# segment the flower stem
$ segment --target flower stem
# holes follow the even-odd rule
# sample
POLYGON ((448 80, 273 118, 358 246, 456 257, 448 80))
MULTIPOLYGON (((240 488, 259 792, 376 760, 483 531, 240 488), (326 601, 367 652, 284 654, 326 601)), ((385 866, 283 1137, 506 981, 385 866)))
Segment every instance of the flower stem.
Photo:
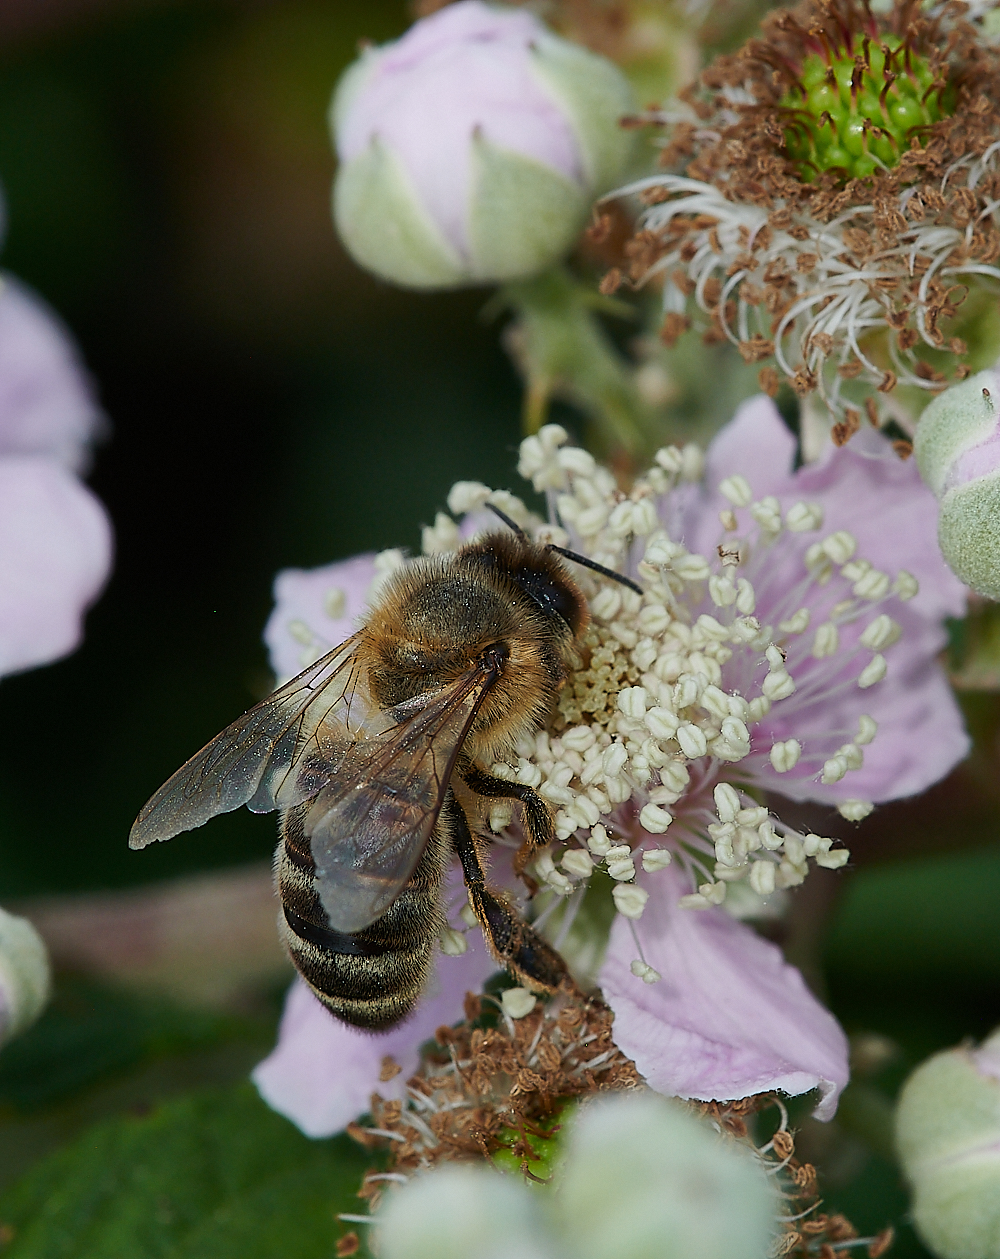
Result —
POLYGON ((659 418, 640 396, 631 367, 615 347, 596 316, 601 308, 618 314, 631 312, 625 304, 602 298, 559 266, 529 280, 510 283, 500 292, 499 299, 516 313, 516 322, 508 344, 525 378, 524 427, 527 434, 536 432, 547 419, 551 399, 560 397, 578 406, 591 420, 600 454, 616 456, 615 461, 635 462, 655 446, 659 418))

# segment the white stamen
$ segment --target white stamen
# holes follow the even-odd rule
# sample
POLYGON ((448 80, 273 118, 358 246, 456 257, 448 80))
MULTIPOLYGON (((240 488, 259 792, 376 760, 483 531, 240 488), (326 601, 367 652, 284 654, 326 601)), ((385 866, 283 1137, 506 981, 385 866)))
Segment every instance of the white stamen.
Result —
POLYGON ((708 747, 706 736, 698 726, 690 723, 686 723, 678 727, 676 738, 683 753, 690 759, 696 759, 705 755, 708 747))
POLYGON ((298 642, 304 646, 311 646, 315 640, 315 635, 306 622, 300 619, 294 619, 287 623, 287 629, 290 635, 298 642))
POLYGON ((764 696, 773 702, 788 698, 796 689, 794 681, 787 671, 770 673, 764 680, 761 688, 764 696))
POLYGON ((728 508, 719 513, 719 519, 724 529, 730 532, 735 531, 738 527, 738 522, 734 512, 728 508))
POLYGON ((323 597, 323 609, 326 615, 332 620, 339 620, 345 616, 347 605, 346 593, 340 587, 332 587, 326 591, 323 597))
POLYGON ((773 496, 768 496, 758 502, 753 503, 750 508, 750 514, 764 532, 777 534, 782 528, 781 510, 779 500, 773 496))
POLYGON ((466 952, 468 945, 467 940, 464 934, 449 927, 445 927, 440 931, 439 941, 442 952, 449 956, 461 956, 466 952))
POLYGON ((512 1019, 519 1019, 524 1017, 534 1009, 537 999, 535 995, 523 987, 508 988, 502 993, 501 1002, 505 1014, 512 1019))
POLYGON ((777 743, 772 746, 769 756, 770 762, 777 773, 784 773, 794 768, 800 758, 802 747, 798 740, 793 738, 786 741, 777 743))
POLYGON ((633 975, 650 984, 658 982, 661 978, 660 973, 639 958, 630 962, 630 969, 633 975))
POLYGON ((652 848, 643 850, 642 857, 642 866, 644 871, 651 873, 657 872, 667 867, 672 862, 672 855, 669 850, 660 848, 652 848))
POLYGON ((647 695, 645 688, 641 686, 627 687, 620 691, 617 700, 617 709, 632 720, 641 720, 644 716, 646 711, 647 695))
POLYGON ((860 637, 860 641, 863 646, 873 650, 880 650, 893 644, 900 638, 902 632, 900 626, 886 614, 881 614, 868 625, 860 637))
POLYGON ((825 784, 832 784, 841 780, 847 772, 849 767, 844 757, 838 754, 824 763, 821 780, 825 784))
POLYGON ((489 828, 494 833, 498 833, 504 830, 511 824, 513 817, 513 805, 508 801, 497 801, 491 805, 489 815, 489 828))
POLYGON ((571 848, 565 852, 559 863, 571 878, 581 879, 590 877, 594 868, 594 863, 591 857, 585 850, 578 848, 571 848))
POLYGON ((460 543, 461 537, 458 527, 451 517, 442 512, 438 512, 433 526, 425 526, 422 530, 422 553, 428 555, 448 553, 456 550, 460 543))
POLYGON ((612 896, 616 909, 625 917, 635 920, 641 917, 647 901, 649 894, 646 890, 633 884, 621 884, 613 889, 612 896))
POLYGON ((867 666, 862 671, 858 678, 858 686, 862 689, 866 689, 883 679, 886 675, 887 667, 885 657, 880 654, 876 654, 867 666))
POLYGON ((773 893, 775 889, 775 866, 773 862, 768 860, 757 860, 752 863, 748 880, 750 886, 759 896, 766 897, 773 893))
POLYGON ((606 856, 613 846, 612 842, 609 838, 606 829, 603 825, 597 825, 592 828, 590 836, 587 841, 588 848, 595 856, 602 858, 606 856))
POLYGON ((807 629, 810 622, 810 608, 802 607, 791 617, 779 622, 778 629, 784 633, 791 634, 798 634, 803 632, 807 629))
POLYGON ((753 500, 753 494, 747 481, 742 475, 736 474, 724 479, 719 485, 719 492, 736 507, 747 507, 753 500))
POLYGON ((893 585, 893 591, 901 601, 907 601, 915 596, 919 591, 919 583, 913 575, 904 570, 900 570, 893 585))
POLYGON ((827 658, 835 654, 839 649, 839 632, 837 626, 828 620, 820 625, 815 632, 812 650, 812 655, 817 659, 827 658))
POLYGON ((824 516, 822 508, 817 504, 807 504, 803 502, 798 502, 789 509, 785 518, 786 527, 792 532, 804 532, 819 529, 822 525, 824 516))
POLYGON ((829 536, 823 541, 822 546, 824 553, 838 566, 846 564, 856 552, 857 544, 855 537, 847 531, 841 530, 829 536))
POLYGON ((755 611, 756 597, 754 588, 749 580, 745 578, 738 578, 737 583, 737 596, 735 602, 737 610, 747 617, 755 611))
POLYGON ((870 802, 852 799, 841 802, 837 807, 839 813, 847 820, 857 822, 868 816, 874 810, 874 805, 870 802))
POLYGON ((656 804, 650 803, 644 806, 640 813, 639 818, 640 825, 648 832, 652 834, 662 834, 667 830, 673 820, 672 814, 667 810, 656 804))
POLYGON ((859 719, 859 728, 858 733, 855 737, 854 742, 860 745, 866 745, 872 742, 877 733, 877 724, 869 715, 862 715, 859 719))
POLYGON ((870 569, 861 579, 854 583, 852 590, 857 597, 871 601, 875 601, 883 598, 890 588, 890 579, 888 575, 876 569, 870 569))
POLYGON ((719 607, 730 606, 736 602, 737 589, 732 580, 727 577, 716 575, 711 575, 708 584, 709 594, 714 604, 719 607))
POLYGON ((816 855, 815 860, 817 865, 828 869, 835 870, 843 867, 848 861, 850 857, 849 850, 842 848, 826 852, 821 852, 816 855))

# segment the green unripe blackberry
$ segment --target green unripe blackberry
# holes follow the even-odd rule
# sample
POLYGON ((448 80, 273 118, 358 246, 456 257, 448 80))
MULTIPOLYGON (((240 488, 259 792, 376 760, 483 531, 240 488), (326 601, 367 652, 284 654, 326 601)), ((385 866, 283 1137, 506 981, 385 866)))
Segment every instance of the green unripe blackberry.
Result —
POLYGON ((937 80, 928 60, 893 35, 887 35, 881 45, 857 33, 853 38, 850 55, 823 57, 813 52, 804 59, 797 87, 783 95, 778 106, 786 114, 785 145, 802 181, 811 183, 822 170, 842 171, 845 179, 870 176, 877 167, 893 167, 910 144, 911 136, 950 115, 954 108, 954 90, 937 80))

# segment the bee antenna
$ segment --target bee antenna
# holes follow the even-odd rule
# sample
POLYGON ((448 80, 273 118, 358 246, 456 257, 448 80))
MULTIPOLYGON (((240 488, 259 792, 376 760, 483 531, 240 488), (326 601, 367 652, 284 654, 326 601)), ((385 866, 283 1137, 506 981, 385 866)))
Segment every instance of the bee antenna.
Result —
POLYGON ((629 588, 641 596, 644 592, 641 587, 635 582, 625 576, 605 567, 586 557, 554 544, 548 544, 547 549, 571 560, 629 588))
POLYGON ((516 534, 523 539, 527 540, 528 535, 505 513, 500 509, 488 501, 485 505, 486 509, 492 512, 516 534))

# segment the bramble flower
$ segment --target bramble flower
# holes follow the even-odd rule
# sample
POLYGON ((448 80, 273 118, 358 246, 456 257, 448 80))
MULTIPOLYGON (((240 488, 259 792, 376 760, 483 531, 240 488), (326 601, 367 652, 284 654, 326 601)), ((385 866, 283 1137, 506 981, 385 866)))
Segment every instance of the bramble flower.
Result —
POLYGON ((632 144, 617 122, 633 105, 627 81, 611 62, 553 34, 532 13, 463 0, 419 21, 396 43, 367 50, 342 78, 331 107, 330 122, 340 163, 334 191, 334 214, 341 238, 356 261, 388 280, 414 288, 437 288, 529 277, 543 270, 565 254, 584 225, 594 197, 622 178, 632 144))
MULTIPOLYGON (((945 774, 969 749, 960 714, 936 659, 945 641, 942 619, 961 612, 966 592, 936 553, 931 495, 913 465, 831 447, 817 464, 794 470, 795 442, 770 401, 762 397, 745 404, 706 453, 667 447, 628 493, 557 425, 523 441, 519 469, 548 500, 550 521, 538 520, 517 497, 471 481, 455 484, 445 513, 423 532, 424 552, 453 550, 477 526, 497 527, 482 510, 492 503, 538 539, 557 542, 641 583, 642 595, 580 567, 573 573, 589 602, 592 620, 580 641, 579 660, 546 727, 487 770, 533 788, 552 806, 557 840, 529 868, 549 902, 538 916, 585 981, 598 981, 615 1016, 614 1041, 655 1089, 701 1099, 736 1098, 771 1089, 820 1092, 819 1117, 830 1117, 848 1075, 843 1033, 773 947, 738 921, 804 881, 811 864, 840 869, 850 856, 838 839, 796 830, 770 802, 773 794, 825 804, 856 821, 879 802, 917 793, 945 774), (591 898, 607 903, 603 930, 591 898)), ((278 579, 282 599, 267 629, 282 675, 314 660, 351 630, 366 596, 404 557, 399 551, 278 579)), ((499 800, 490 811, 495 853, 519 842, 512 805, 499 800)), ((466 910, 452 915, 441 947, 459 952, 471 924, 466 910)), ((531 1014, 536 999, 521 988, 503 997, 504 1012, 513 1020, 531 1014)), ((378 1043, 346 1029, 336 1030, 369 1045, 369 1079, 378 1069, 378 1043)))
POLYGON ((977 1049, 968 1044, 934 1055, 914 1071, 901 1090, 896 1115, 896 1141, 903 1167, 914 1191, 913 1216, 920 1236, 935 1255, 943 1259, 996 1259, 1000 1254, 1000 1032, 995 1031, 977 1049))
POLYGON ((949 389, 932 402, 921 417, 914 448, 920 473, 939 500, 938 540, 945 559, 956 574, 973 589, 993 599, 1000 599, 1000 450, 998 414, 1000 403, 1000 375, 989 370, 949 389))
POLYGON ((981 13, 944 3, 918 9, 904 0, 876 13, 857 0, 808 1, 793 10, 773 12, 739 53, 715 59, 675 108, 649 118, 671 126, 662 161, 667 171, 623 188, 646 206, 629 249, 632 282, 663 282, 664 337, 670 344, 698 319, 709 339, 730 341, 748 362, 765 362, 760 383, 773 396, 783 376, 801 397, 814 393, 835 422, 834 438, 842 444, 859 428, 862 401, 874 423, 880 415, 874 390, 889 395, 899 383, 936 393, 945 381, 949 363, 961 379, 967 348, 952 323, 969 292, 1000 276, 1000 143, 1000 50, 982 34, 981 13))
POLYGON ((111 528, 102 504, 74 474, 85 465, 88 446, 102 420, 88 381, 66 332, 43 304, 15 281, 4 276, 0 290, 0 676, 50 662, 72 651, 80 642, 83 614, 105 583, 111 564, 111 528))

